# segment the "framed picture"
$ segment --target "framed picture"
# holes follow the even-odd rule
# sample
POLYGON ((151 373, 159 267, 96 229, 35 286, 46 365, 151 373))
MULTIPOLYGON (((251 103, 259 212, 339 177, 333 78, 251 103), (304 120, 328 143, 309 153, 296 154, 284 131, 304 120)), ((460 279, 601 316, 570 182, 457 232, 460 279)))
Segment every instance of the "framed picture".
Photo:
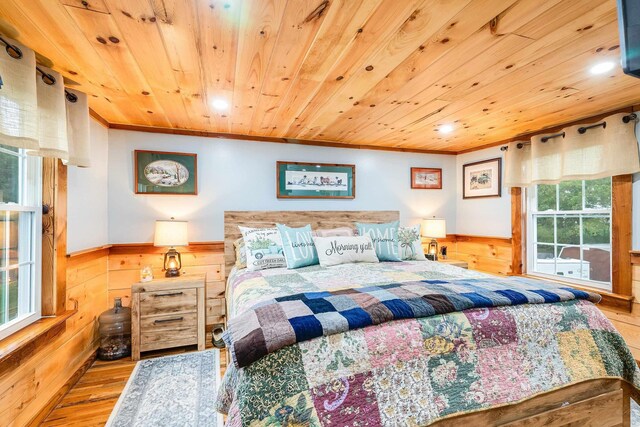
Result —
POLYGON ((502 187, 501 180, 501 158, 486 160, 463 165, 463 199, 489 197, 501 197, 501 191, 502 187))
POLYGON ((134 154, 135 162, 134 170, 135 182, 135 194, 142 194, 197 195, 197 154, 139 150, 135 150, 134 154))
POLYGON ((411 189, 442 189, 442 169, 436 168, 423 168, 411 167, 411 189))
POLYGON ((312 163, 288 162, 278 161, 276 165, 277 198, 318 198, 355 199, 355 165, 312 163))

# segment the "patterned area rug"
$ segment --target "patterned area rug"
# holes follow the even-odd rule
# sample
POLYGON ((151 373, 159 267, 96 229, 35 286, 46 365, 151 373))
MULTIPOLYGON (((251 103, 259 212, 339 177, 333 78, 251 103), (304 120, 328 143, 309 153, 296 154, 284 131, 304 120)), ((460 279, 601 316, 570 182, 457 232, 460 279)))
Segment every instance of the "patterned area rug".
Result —
POLYGON ((110 427, 202 426, 213 427, 222 426, 222 419, 215 409, 215 402, 219 382, 220 368, 219 350, 207 350, 207 351, 188 353, 145 360, 138 362, 106 425, 110 427))

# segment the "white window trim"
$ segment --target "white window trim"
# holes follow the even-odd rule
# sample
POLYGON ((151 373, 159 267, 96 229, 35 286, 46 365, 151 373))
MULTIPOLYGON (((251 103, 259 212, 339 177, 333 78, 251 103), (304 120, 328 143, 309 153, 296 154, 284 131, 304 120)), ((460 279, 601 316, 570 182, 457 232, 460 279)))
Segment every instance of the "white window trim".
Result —
MULTIPOLYGON (((32 243, 28 249, 31 251, 30 262, 19 262, 18 266, 31 265, 30 274, 32 290, 30 297, 30 311, 27 316, 21 317, 0 326, 0 340, 5 338, 40 319, 41 315, 42 281, 41 276, 42 270, 42 158, 26 155, 25 150, 20 150, 18 153, 0 148, 1 152, 20 157, 20 174, 22 178, 19 182, 21 200, 20 204, 8 203, 0 203, 0 210, 15 212, 34 212, 33 219, 30 224, 23 225, 27 229, 19 231, 23 233, 28 231, 32 239, 32 243), (23 173, 23 168, 27 166, 27 174, 23 173)), ((1 267, 0 271, 7 271, 15 269, 15 265, 8 267, 1 267)), ((19 259, 23 258, 21 253, 19 259)))
MULTIPOLYGON (((525 273, 529 276, 564 282, 603 291, 612 292, 612 281, 607 283, 603 282, 579 279, 570 277, 538 272, 533 270, 535 263, 535 259, 537 239, 537 231, 536 226, 533 220, 534 216, 541 216, 548 215, 552 216, 563 215, 581 215, 580 220, 580 239, 581 243, 578 245, 561 245, 564 246, 591 247, 589 244, 583 245, 582 215, 610 215, 610 239, 612 239, 612 208, 608 209, 596 209, 564 211, 560 211, 557 204, 555 210, 539 211, 535 210, 534 207, 537 201, 537 185, 526 188, 526 264, 525 273)), ((613 278, 613 256, 611 256, 610 261, 611 281, 613 278)), ((584 180, 583 179, 582 195, 583 201, 582 205, 584 206, 585 188, 584 180)), ((556 188, 556 200, 559 204, 559 185, 556 188)), ((554 226, 554 241, 557 241, 557 226, 554 226)), ((556 243, 548 243, 555 249, 556 243)), ((582 251, 580 251, 580 260, 582 263, 582 251)), ((546 244, 543 241, 539 244, 546 244)))

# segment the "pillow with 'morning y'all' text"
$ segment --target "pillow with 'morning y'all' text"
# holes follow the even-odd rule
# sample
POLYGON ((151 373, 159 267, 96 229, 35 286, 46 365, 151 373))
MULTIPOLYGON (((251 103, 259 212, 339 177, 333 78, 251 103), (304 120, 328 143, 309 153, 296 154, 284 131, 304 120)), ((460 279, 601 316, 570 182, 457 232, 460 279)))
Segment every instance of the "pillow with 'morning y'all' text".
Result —
POLYGON ((379 262, 371 237, 367 236, 344 236, 322 237, 313 237, 318 255, 320 266, 325 267, 348 263, 368 262, 373 263, 379 262))

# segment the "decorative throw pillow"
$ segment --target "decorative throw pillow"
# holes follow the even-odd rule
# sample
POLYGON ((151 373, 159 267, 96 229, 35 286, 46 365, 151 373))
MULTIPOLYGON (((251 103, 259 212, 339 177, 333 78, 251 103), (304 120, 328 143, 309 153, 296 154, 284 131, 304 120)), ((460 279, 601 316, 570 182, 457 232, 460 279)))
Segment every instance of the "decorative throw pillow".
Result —
POLYGON ((242 236, 234 241, 235 257, 236 261, 235 266, 240 269, 247 267, 246 252, 244 240, 242 236))
POLYGON ((355 234, 353 229, 349 227, 338 227, 340 228, 328 229, 319 229, 313 231, 313 235, 319 237, 345 236, 354 236, 355 234))
POLYGON ((366 262, 377 263, 379 261, 375 251, 373 243, 370 236, 345 236, 323 237, 313 237, 315 244, 319 259, 320 265, 324 267, 347 263, 366 262))
POLYGON ((309 225, 299 228, 293 228, 280 224, 276 224, 282 241, 287 268, 294 269, 319 263, 318 256, 313 239, 311 226, 309 225))
POLYGON ((422 246, 420 232, 420 225, 405 227, 399 227, 398 233, 399 247, 399 252, 402 260, 426 260, 422 246))
POLYGON ((264 229, 243 227, 239 227, 244 239, 245 245, 246 261, 248 270, 253 271, 272 268, 286 267, 286 261, 283 252, 282 242, 277 228, 268 228, 264 229))
POLYGON ((372 240, 378 257, 380 261, 401 261, 398 249, 399 245, 398 240, 398 235, 399 221, 395 221, 388 223, 380 224, 356 223, 358 233, 363 236, 368 234, 372 240))

